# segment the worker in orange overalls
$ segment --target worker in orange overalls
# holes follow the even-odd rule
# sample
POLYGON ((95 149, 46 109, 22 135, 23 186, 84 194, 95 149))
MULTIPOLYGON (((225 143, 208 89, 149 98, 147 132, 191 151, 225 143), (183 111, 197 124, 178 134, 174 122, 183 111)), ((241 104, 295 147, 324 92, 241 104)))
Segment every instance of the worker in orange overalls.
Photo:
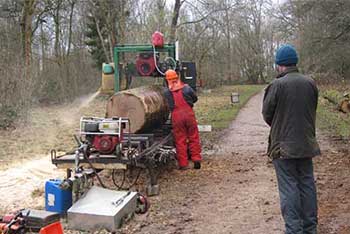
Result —
POLYGON ((193 105, 197 100, 197 96, 191 87, 181 81, 175 70, 167 70, 165 74, 168 86, 165 93, 171 113, 173 132, 177 154, 177 157, 180 170, 188 169, 188 163, 187 147, 189 147, 191 158, 194 163, 194 169, 200 169, 202 157, 201 156, 201 148, 197 123, 193 109, 192 110, 193 105))

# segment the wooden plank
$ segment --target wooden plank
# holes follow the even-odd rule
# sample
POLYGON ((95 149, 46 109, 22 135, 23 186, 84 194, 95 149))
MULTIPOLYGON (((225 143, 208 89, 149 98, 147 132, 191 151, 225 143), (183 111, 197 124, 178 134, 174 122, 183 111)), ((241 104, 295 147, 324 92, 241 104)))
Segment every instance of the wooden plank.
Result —
POLYGON ((212 130, 212 125, 198 125, 198 128, 199 132, 211 132, 212 130))
MULTIPOLYGON (((90 155, 89 159, 91 160, 108 159, 116 159, 116 156, 114 155, 97 155, 99 156, 94 155, 90 155)), ((65 155, 59 156, 58 155, 57 160, 69 160, 74 161, 75 159, 75 155, 73 154, 68 154, 70 155, 65 155)), ((81 154, 79 157, 80 160, 84 160, 84 158, 81 154)))
MULTIPOLYGON (((92 163, 93 167, 97 169, 127 169, 127 165, 126 164, 116 163, 102 164, 104 163, 92 163)), ((70 169, 75 168, 75 164, 73 163, 64 163, 60 164, 57 164, 56 167, 60 169, 70 169)), ((87 168, 91 166, 87 163, 80 163, 79 165, 87 168)))

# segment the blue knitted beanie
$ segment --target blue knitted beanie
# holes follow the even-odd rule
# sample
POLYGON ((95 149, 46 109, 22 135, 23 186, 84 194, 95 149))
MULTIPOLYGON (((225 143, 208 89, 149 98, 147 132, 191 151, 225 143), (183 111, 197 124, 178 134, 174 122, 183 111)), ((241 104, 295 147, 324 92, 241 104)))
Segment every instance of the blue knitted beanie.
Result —
POLYGON ((295 49, 292 45, 288 44, 284 44, 286 45, 283 45, 277 50, 275 58, 275 63, 278 65, 290 65, 297 64, 298 62, 298 57, 297 53, 295 49))

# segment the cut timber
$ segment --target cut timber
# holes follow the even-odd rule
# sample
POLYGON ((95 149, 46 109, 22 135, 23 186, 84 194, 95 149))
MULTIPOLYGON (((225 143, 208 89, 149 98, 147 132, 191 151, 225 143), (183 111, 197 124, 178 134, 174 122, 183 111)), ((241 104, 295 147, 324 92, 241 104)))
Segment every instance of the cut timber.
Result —
POLYGON ((345 98, 342 99, 334 97, 330 97, 325 95, 323 97, 331 103, 335 105, 336 105, 337 110, 338 110, 344 113, 350 113, 350 101, 348 95, 349 94, 344 95, 345 98))
POLYGON ((349 113, 350 111, 350 104, 349 99, 346 99, 342 100, 339 104, 339 110, 343 112, 344 113, 349 113))
POLYGON ((107 106, 106 117, 110 118, 113 117, 125 117, 129 118, 131 125, 130 129, 131 133, 135 133, 144 132, 151 129, 155 129, 163 124, 168 118, 169 112, 166 99, 164 95, 162 87, 156 86, 144 86, 138 88, 122 91, 115 94, 108 100, 107 106))
POLYGON ((339 104, 337 102, 337 101, 332 98, 328 96, 324 95, 323 97, 331 103, 335 105, 339 104))

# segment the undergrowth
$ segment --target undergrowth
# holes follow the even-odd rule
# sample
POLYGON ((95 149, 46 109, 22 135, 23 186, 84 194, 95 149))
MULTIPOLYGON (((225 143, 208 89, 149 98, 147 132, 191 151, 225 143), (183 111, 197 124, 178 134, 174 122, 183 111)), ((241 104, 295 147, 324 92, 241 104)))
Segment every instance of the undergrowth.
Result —
POLYGON ((199 124, 212 125, 213 131, 219 131, 228 127, 230 123, 236 116, 241 107, 243 107, 249 99, 249 98, 263 89, 264 85, 237 85, 233 86, 224 86, 214 89, 210 93, 204 92, 200 95, 198 104, 196 104, 195 110, 197 119, 199 124), (231 104, 231 93, 235 92, 239 94, 239 98, 240 102, 236 104, 231 104))
POLYGON ((5 105, 6 106, 0 106, 0 129, 8 129, 12 127, 18 115, 17 112, 14 107, 9 106, 5 105))
POLYGON ((350 137, 350 115, 348 112, 347 114, 343 113, 338 110, 337 105, 324 98, 325 97, 329 97, 337 103, 343 98, 343 94, 344 92, 343 87, 336 87, 332 86, 332 87, 323 86, 320 88, 319 103, 317 113, 317 127, 323 131, 327 132, 331 135, 338 136, 347 139, 350 137))

